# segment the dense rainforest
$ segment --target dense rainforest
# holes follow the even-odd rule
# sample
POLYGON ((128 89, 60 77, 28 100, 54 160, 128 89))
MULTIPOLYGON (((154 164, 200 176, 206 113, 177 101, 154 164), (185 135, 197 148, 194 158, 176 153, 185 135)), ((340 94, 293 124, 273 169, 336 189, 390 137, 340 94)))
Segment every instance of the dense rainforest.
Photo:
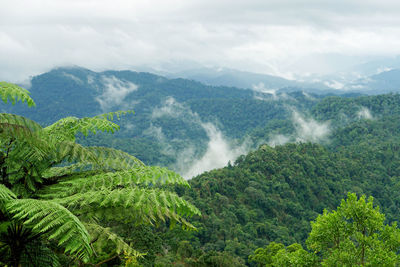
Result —
MULTIPOLYGON (((136 250, 146 254, 137 260, 144 266, 263 266, 318 266, 322 261, 332 267, 332 257, 321 248, 315 255, 315 234, 324 219, 334 214, 339 214, 348 221, 352 220, 343 203, 353 202, 368 207, 373 203, 368 197, 373 197, 374 214, 378 217, 376 224, 386 231, 386 236, 395 236, 397 232, 388 227, 399 220, 400 198, 400 94, 369 96, 351 94, 336 96, 296 92, 271 94, 235 88, 206 86, 196 82, 180 79, 168 79, 147 73, 117 72, 96 73, 81 69, 57 69, 32 79, 31 93, 38 107, 29 111, 20 104, 0 106, 4 112, 21 114, 37 121, 44 127, 66 116, 91 117, 106 111, 114 112, 118 109, 133 109, 135 114, 127 114, 120 119, 121 130, 112 135, 104 133, 87 135, 77 134, 76 141, 84 145, 113 147, 132 154, 147 164, 176 167, 176 156, 190 144, 196 148, 190 156, 195 161, 205 154, 210 137, 205 124, 212 122, 231 143, 250 143, 246 153, 229 162, 225 167, 205 172, 187 181, 189 186, 168 184, 161 186, 164 190, 177 193, 181 198, 197 207, 199 212, 193 207, 193 217, 188 220, 197 230, 191 231, 169 225, 169 221, 152 225, 102 221, 105 227, 109 227, 136 250), (118 99, 106 98, 113 93, 120 94, 118 99), (298 255, 304 263, 293 263, 298 255)), ((387 266, 396 266, 398 245, 390 243, 390 251, 384 246, 379 247, 394 260, 387 266)), ((351 227, 343 224, 347 232, 350 239, 354 240, 358 233, 351 227)), ((114 258, 101 266, 114 266, 122 263, 114 258)), ((357 265, 361 262, 343 257, 342 263, 357 265)), ((103 258, 110 256, 110 247, 102 246, 103 258)), ((377 237, 378 243, 388 239, 377 237)), ((350 247, 355 245, 342 241, 350 247)), ((367 256, 361 261, 371 260, 367 256)))

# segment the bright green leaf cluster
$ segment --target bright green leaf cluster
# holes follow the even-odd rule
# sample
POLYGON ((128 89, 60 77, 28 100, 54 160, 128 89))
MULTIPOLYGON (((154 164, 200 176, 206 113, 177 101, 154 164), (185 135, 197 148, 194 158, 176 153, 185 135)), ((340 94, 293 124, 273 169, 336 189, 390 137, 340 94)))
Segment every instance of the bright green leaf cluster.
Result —
POLYGON ((0 83, 0 97, 2 98, 3 102, 7 103, 9 99, 10 101, 11 99, 11 103, 14 104, 19 101, 27 103, 29 107, 34 106, 36 105, 30 96, 30 92, 14 84, 2 81, 0 83))

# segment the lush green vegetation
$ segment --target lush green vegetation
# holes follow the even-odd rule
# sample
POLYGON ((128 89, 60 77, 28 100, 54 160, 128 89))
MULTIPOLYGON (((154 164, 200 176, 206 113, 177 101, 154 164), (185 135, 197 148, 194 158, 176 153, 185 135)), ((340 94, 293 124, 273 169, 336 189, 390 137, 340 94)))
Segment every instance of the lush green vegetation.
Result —
MULTIPOLYGON (((64 157, 51 153, 38 163, 39 171, 33 170, 32 178, 26 182, 15 178, 4 195, 8 202, 29 199, 54 202, 66 208, 83 223, 88 223, 87 215, 94 213, 101 218, 96 223, 118 235, 127 244, 133 243, 136 251, 147 252, 139 261, 143 266, 237 266, 261 264, 311 266, 323 263, 329 266, 365 264, 372 266, 387 263, 384 256, 397 261, 397 230, 388 226, 399 220, 400 206, 400 96, 396 94, 373 96, 324 97, 297 92, 273 96, 234 88, 205 86, 199 83, 180 79, 170 80, 152 74, 125 72, 106 72, 99 74, 84 70, 65 70, 61 69, 33 79, 33 92, 42 102, 37 101, 38 108, 33 113, 43 126, 14 115, 14 122, 35 133, 36 129, 50 140, 46 151, 62 151, 59 137, 74 129, 70 153, 63 152, 64 157), (196 147, 196 157, 204 153, 208 138, 201 123, 211 122, 218 126, 228 138, 239 139, 247 137, 255 144, 280 134, 292 141, 296 140, 298 128, 294 123, 293 110, 300 112, 306 118, 314 118, 316 123, 329 122, 329 134, 321 144, 305 143, 290 143, 274 147, 262 145, 223 168, 204 173, 188 181, 189 187, 145 182, 137 187, 144 190, 155 189, 172 192, 199 208, 201 215, 196 215, 190 220, 198 231, 187 232, 179 228, 169 229, 170 223, 153 225, 127 224, 123 220, 126 214, 121 206, 117 213, 111 207, 116 203, 106 203, 90 212, 80 201, 89 205, 99 204, 94 196, 89 199, 77 198, 76 194, 88 193, 96 188, 85 187, 85 191, 75 191, 85 177, 69 173, 66 177, 62 172, 54 174, 48 170, 65 170, 72 164, 83 162, 86 166, 76 170, 86 175, 85 182, 97 177, 97 173, 127 171, 142 165, 137 160, 125 166, 127 154, 118 151, 117 155, 95 153, 92 158, 83 156, 92 148, 77 145, 74 138, 81 144, 118 148, 131 153, 147 163, 158 163, 165 167, 175 164, 175 156, 190 143, 196 147), (117 77, 121 81, 135 83, 139 87, 125 98, 128 107, 134 106, 137 114, 122 116, 120 122, 126 128, 113 135, 102 132, 85 137, 85 128, 79 123, 97 121, 109 125, 104 128, 88 123, 97 129, 117 129, 107 118, 95 116, 102 110, 95 99, 106 90, 103 77, 117 77), (348 202, 367 207, 373 206, 369 196, 374 197, 374 204, 380 207, 380 212, 375 208, 368 209, 377 227, 370 231, 374 247, 364 243, 345 207, 348 202), (336 247, 327 240, 317 239, 319 231, 330 232, 331 228, 323 223, 333 218, 346 229, 343 239, 345 246, 336 247), (48 87, 57 87, 59 91, 52 96, 57 100, 42 108, 48 87), (68 105, 78 93, 88 94, 77 100, 84 101, 73 111, 68 105), (363 260, 349 255, 350 251, 365 251, 363 260), (73 115, 86 118, 61 120, 55 123, 60 117, 73 115), (162 129, 163 139, 155 136, 151 129, 162 129), (176 149, 177 154, 167 153, 166 144, 176 149), (156 111, 169 109, 173 111, 155 115, 156 111), (72 153, 74 147, 78 147, 82 153, 72 153), (48 184, 49 177, 57 177, 54 182, 48 184), (52 190, 59 190, 61 195, 55 196, 52 190), (349 192, 365 197, 358 199, 349 192), (68 88, 61 85, 69 79, 68 88), (94 77, 92 82, 87 81, 90 74, 94 77), (123 157, 124 161, 109 160, 123 157), (384 258, 370 256, 375 253, 384 258), (49 85, 39 90, 39 85, 49 85), (74 74, 75 80, 67 77, 74 74), (386 239, 393 234, 394 239, 386 239)), ((121 265, 121 260, 112 257, 117 256, 115 244, 106 244, 99 236, 96 257, 90 256, 93 265, 109 259, 103 266, 121 265)), ((57 239, 48 239, 47 231, 40 238, 40 247, 60 255, 66 250, 57 239)), ((3 156, 8 148, 19 153, 18 147, 3 140, 2 147, 3 156)), ((5 221, 29 218, 11 212, 5 221)), ((36 147, 37 143, 29 143, 22 130, 18 138, 27 142, 27 147, 36 147)), ((165 169, 147 167, 151 176, 159 170, 174 175, 165 169)), ((97 232, 88 227, 90 237, 97 238, 97 232)), ((120 190, 121 184, 113 184, 111 189, 120 190)), ((3 131, 2 136, 20 133, 3 131)), ((13 111, 24 112, 17 107, 13 111)))

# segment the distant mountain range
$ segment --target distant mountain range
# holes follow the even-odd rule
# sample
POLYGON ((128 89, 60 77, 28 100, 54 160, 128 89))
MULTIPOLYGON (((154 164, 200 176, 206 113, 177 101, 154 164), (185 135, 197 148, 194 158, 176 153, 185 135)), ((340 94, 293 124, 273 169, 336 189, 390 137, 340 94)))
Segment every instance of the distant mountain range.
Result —
POLYGON ((309 91, 317 92, 321 93, 323 91, 333 89, 321 83, 314 82, 304 82, 286 79, 281 77, 264 74, 254 73, 224 68, 216 69, 199 68, 197 69, 188 70, 170 75, 172 77, 178 77, 195 80, 209 85, 220 86, 228 86, 251 89, 258 91, 270 92, 278 90, 282 88, 296 88, 296 91, 304 90, 309 91))
POLYGON ((190 79, 201 82, 205 84, 217 86, 228 86, 251 89, 257 91, 272 93, 280 90, 285 92, 302 91, 320 94, 340 94, 354 92, 365 94, 379 94, 400 91, 400 58, 396 58, 388 60, 377 60, 362 64, 349 68, 347 72, 340 72, 333 74, 320 77, 316 75, 304 78, 300 81, 286 79, 281 77, 264 74, 254 73, 222 68, 218 69, 204 68, 193 69, 166 75, 170 77, 190 79))

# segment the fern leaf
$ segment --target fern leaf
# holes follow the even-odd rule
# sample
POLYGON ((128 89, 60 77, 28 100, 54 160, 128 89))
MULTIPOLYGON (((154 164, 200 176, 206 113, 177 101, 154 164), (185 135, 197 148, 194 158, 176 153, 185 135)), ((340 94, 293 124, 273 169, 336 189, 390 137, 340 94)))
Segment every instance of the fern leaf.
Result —
POLYGON ((174 193, 156 188, 147 189, 137 187, 121 189, 109 190, 100 187, 98 191, 93 190, 84 193, 80 193, 67 197, 53 200, 81 214, 90 214, 103 216, 109 219, 119 221, 128 221, 131 219, 139 223, 146 223, 153 224, 166 219, 182 224, 188 228, 194 228, 182 217, 189 217, 202 214, 197 208, 174 193))
POLYGON ((74 194, 99 190, 99 188, 103 189, 112 190, 118 188, 134 188, 140 185, 153 185, 151 186, 170 184, 177 184, 189 187, 189 184, 178 174, 166 168, 151 166, 140 166, 124 171, 101 173, 84 173, 84 175, 78 174, 75 176, 73 175, 57 184, 48 187, 40 193, 43 198, 64 197, 70 196, 74 194))
POLYGON ((15 199, 16 197, 16 196, 12 191, 2 184, 0 184, 0 203, 1 203, 8 200, 15 199))
POLYGON ((111 242, 114 244, 116 253, 118 254, 122 254, 123 253, 133 257, 140 258, 144 256, 145 254, 138 251, 134 249, 119 236, 111 231, 109 228, 106 228, 94 223, 87 223, 83 224, 85 225, 89 232, 92 238, 92 240, 98 240, 95 242, 111 242))
POLYGON ((31 131, 38 131, 42 130, 42 127, 37 123, 27 118, 18 115, 6 113, 0 113, 0 123, 5 125, 3 126, 10 125, 15 125, 23 127, 28 129, 31 131))
POLYGON ((99 162, 101 162, 101 167, 97 169, 101 169, 105 170, 107 169, 116 170, 124 170, 139 166, 144 166, 144 163, 135 157, 125 152, 113 148, 99 147, 87 147, 86 149, 90 151, 95 154, 99 162))
POLYGON ((113 133, 119 129, 118 125, 104 118, 100 117, 90 117, 80 118, 72 117, 68 117, 60 120, 49 126, 45 128, 45 131, 57 138, 58 140, 62 141, 66 140, 71 141, 75 141, 75 135, 79 132, 86 136, 90 133, 95 134, 99 131, 113 133))
POLYGON ((117 119, 121 119, 119 118, 123 115, 132 114, 134 114, 134 111, 132 110, 127 110, 123 111, 120 111, 110 112, 102 114, 95 116, 97 117, 113 121, 115 116, 117 119))
POLYGON ((29 107, 34 106, 35 106, 33 99, 31 99, 29 91, 18 86, 14 84, 2 81, 0 83, 0 96, 3 101, 3 102, 8 103, 9 99, 13 105, 17 102, 19 102, 17 101, 26 102, 29 107))
POLYGON ((67 141, 62 141, 64 142, 60 142, 55 145, 56 161, 59 162, 65 161, 72 162, 78 162, 95 163, 99 163, 98 159, 94 153, 93 153, 85 147, 76 143, 67 141))
POLYGON ((46 235, 50 239, 55 240, 59 246, 64 247, 65 252, 85 261, 88 260, 92 252, 89 242, 89 234, 84 226, 75 215, 62 206, 54 202, 32 199, 17 199, 13 200, 7 201, 6 208, 10 214, 12 214, 14 219, 23 221, 25 225, 32 227, 32 231, 36 233, 46 235))

